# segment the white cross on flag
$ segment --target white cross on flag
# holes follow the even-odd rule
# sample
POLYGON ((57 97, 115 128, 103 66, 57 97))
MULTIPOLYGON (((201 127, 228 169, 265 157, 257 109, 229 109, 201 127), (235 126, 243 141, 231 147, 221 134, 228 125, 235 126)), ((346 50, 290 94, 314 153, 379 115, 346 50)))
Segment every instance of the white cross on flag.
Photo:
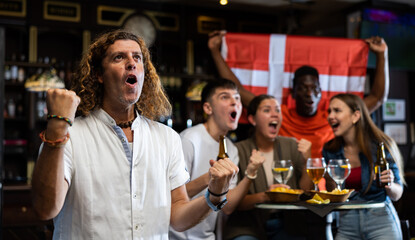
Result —
POLYGON ((263 94, 269 94, 275 96, 280 103, 287 104, 289 108, 296 106, 290 95, 290 91, 295 70, 304 65, 308 65, 314 67, 318 70, 322 96, 320 108, 327 109, 327 103, 331 96, 341 92, 353 93, 363 97, 368 56, 368 45, 362 40, 339 38, 297 36, 276 34, 261 34, 227 33, 222 42, 222 55, 229 66, 241 82, 244 87, 256 95, 263 94))

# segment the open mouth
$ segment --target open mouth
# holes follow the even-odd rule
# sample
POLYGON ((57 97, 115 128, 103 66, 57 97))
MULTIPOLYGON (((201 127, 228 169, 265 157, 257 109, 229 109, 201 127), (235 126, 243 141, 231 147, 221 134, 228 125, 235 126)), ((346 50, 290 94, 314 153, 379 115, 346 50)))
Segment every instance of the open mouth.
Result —
POLYGON ((312 101, 307 101, 305 102, 306 106, 310 106, 309 107, 313 106, 314 102, 312 101))
POLYGON ((268 124, 268 125, 271 129, 272 130, 277 130, 278 124, 278 122, 277 121, 273 121, 268 124))
POLYGON ((230 113, 230 116, 232 120, 235 120, 237 115, 237 113, 238 112, 234 111, 230 113))
POLYGON ((137 79, 135 75, 129 75, 127 78, 126 83, 133 85, 133 84, 137 83, 137 79))
POLYGON ((337 123, 332 123, 331 125, 332 129, 335 129, 341 124, 337 123))
POLYGON ((271 121, 273 122, 269 123, 269 127, 273 128, 275 131, 276 127, 277 129, 278 123, 277 121, 271 121))

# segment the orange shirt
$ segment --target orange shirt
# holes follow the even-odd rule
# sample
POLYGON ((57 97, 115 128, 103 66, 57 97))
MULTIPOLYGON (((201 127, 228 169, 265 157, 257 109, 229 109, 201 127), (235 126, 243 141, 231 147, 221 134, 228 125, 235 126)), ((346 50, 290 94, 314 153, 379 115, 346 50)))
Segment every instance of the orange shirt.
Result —
POLYGON ((327 112, 323 110, 318 109, 315 116, 309 117, 303 117, 298 115, 295 108, 290 108, 283 104, 281 108, 283 118, 282 125, 279 132, 280 136, 294 137, 299 140, 303 138, 312 142, 312 152, 311 150, 312 157, 322 157, 322 151, 323 145, 328 141, 335 137, 334 136, 333 132, 327 120, 327 112))

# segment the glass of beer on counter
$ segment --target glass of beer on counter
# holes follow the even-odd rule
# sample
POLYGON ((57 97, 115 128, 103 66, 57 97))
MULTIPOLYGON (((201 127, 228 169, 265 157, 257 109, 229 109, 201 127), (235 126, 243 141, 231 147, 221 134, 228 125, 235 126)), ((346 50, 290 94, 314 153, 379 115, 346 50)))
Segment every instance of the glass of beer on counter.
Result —
POLYGON ((326 164, 324 158, 308 158, 306 168, 307 166, 307 173, 313 182, 314 184, 314 190, 317 191, 318 191, 318 184, 321 179, 324 175, 326 170, 326 164))

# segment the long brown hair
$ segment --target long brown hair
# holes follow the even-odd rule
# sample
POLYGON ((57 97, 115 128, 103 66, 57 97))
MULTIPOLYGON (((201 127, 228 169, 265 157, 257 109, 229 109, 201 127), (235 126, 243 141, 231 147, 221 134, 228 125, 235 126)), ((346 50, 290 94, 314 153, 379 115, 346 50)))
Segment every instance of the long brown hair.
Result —
MULTIPOLYGON (((331 98, 330 103, 333 99, 337 99, 345 103, 350 109, 352 113, 360 110, 360 119, 355 123, 356 139, 355 139, 360 149, 369 161, 370 169, 370 181, 368 187, 365 189, 364 194, 368 191, 373 181, 374 175, 374 160, 370 151, 374 140, 377 143, 384 142, 387 149, 391 155, 393 161, 397 164, 399 171, 399 175, 403 183, 406 184, 403 174, 403 163, 402 156, 395 141, 378 128, 371 118, 368 110, 364 102, 359 96, 352 94, 338 94, 331 98)), ((337 137, 323 145, 324 149, 331 152, 338 151, 341 146, 344 142, 342 137, 337 137)))
POLYGON ((79 66, 74 76, 72 88, 81 99, 80 103, 77 110, 77 115, 87 116, 93 109, 102 106, 103 90, 103 86, 98 80, 98 76, 102 75, 104 71, 102 67, 102 59, 104 59, 107 49, 118 40, 132 40, 138 43, 141 49, 143 55, 144 75, 144 83, 140 97, 135 107, 140 111, 143 116, 153 120, 157 120, 163 116, 167 116, 171 114, 171 106, 154 67, 150 59, 150 54, 143 39, 129 32, 121 30, 114 30, 101 35, 92 43, 87 51, 83 56, 79 66))

